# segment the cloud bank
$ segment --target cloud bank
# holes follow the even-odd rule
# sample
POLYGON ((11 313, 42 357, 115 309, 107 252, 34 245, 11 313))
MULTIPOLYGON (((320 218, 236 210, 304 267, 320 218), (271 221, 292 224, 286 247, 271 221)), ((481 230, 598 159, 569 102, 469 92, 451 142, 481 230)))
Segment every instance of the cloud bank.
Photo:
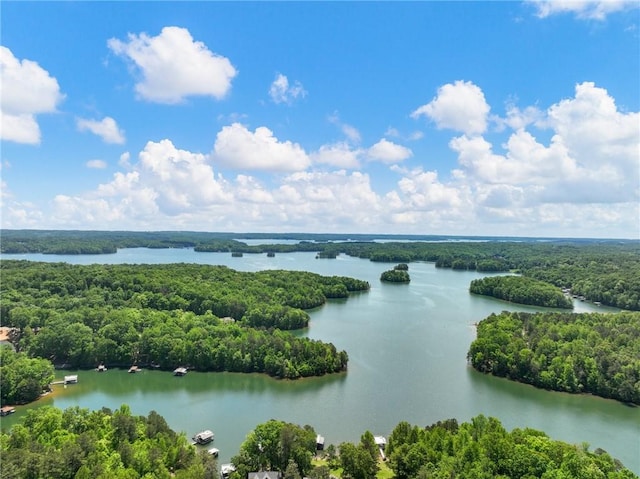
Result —
MULTIPOLYGON (((348 138, 309 151, 297 142, 277 137, 266 125, 251 129, 238 122, 223 126, 216 132, 211 152, 195 152, 178 148, 171 140, 149 141, 137 155, 121 154, 119 171, 92 191, 75 195, 57 195, 51 215, 5 198, 5 222, 7 227, 27 226, 35 217, 45 222, 41 226, 146 229, 179 229, 221 231, 303 231, 435 233, 441 234, 548 235, 584 236, 585 231, 605 237, 629 237, 640 225, 628 225, 628 218, 640 218, 640 189, 640 113, 621 110, 607 90, 590 82, 577 83, 573 96, 543 107, 508 104, 502 117, 492 112, 479 85, 457 80, 441 86, 431 101, 413 110, 416 122, 425 117, 438 127, 451 131, 448 147, 457 164, 451 171, 435 171, 411 164, 414 151, 383 137, 366 148, 348 138), (393 180, 392 186, 382 191, 365 169, 382 167, 393 180), (456 95, 464 96, 464 109, 456 95)), ((342 129, 344 124, 336 117, 333 121, 342 129)), ((428 158, 421 158, 419 164, 428 165, 428 158)), ((430 141, 428 135, 416 141, 430 141)), ((102 167, 97 161, 89 167, 102 167)))

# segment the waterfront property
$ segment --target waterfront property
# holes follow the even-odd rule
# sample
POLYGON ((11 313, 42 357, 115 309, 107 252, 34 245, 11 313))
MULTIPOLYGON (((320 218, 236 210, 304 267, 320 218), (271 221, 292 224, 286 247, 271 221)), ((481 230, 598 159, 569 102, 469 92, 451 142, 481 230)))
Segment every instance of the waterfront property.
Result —
POLYGON ((201 444, 207 444, 213 441, 214 439, 214 434, 212 431, 208 430, 203 430, 205 431, 200 432, 193 437, 193 439, 196 443, 201 444))
POLYGON ((324 449, 325 438, 322 436, 318 434, 316 438, 316 449, 319 451, 325 450, 324 449))
POLYGON ((78 375, 67 375, 69 376, 64 376, 64 384, 74 384, 78 382, 78 375))
POLYGON ((177 376, 183 376, 187 374, 187 369, 183 367, 179 367, 174 370, 174 375, 177 376))

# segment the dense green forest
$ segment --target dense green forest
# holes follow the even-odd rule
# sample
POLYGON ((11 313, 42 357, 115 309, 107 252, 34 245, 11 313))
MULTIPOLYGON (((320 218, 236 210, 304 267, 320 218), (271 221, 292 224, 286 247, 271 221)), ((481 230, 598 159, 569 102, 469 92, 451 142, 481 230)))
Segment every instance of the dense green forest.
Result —
POLYGON ((584 313, 578 314, 553 312, 543 313, 504 312, 498 315, 493 314, 479 323, 477 329, 477 338, 470 346, 468 358, 474 368, 480 371, 508 378, 543 388, 574 393, 588 393, 640 405, 640 313, 634 312, 608 313, 584 313))
POLYGON ((34 401, 47 389, 54 378, 54 368, 50 361, 37 358, 29 358, 25 353, 16 353, 10 345, 0 345, 0 405, 11 404, 21 404, 34 401))
MULTIPOLYGON (((21 423, 0 434, 1 478, 6 479, 113 479, 159 478, 194 479, 211 479, 219 477, 215 458, 191 445, 184 435, 171 430, 162 416, 153 411, 146 416, 134 416, 125 404, 115 411, 105 409, 94 411, 73 407, 63 411, 49 406, 30 410, 21 423)), ((396 479, 442 479, 454 477, 464 479, 584 479, 598 478, 615 479, 638 479, 635 475, 602 449, 591 452, 586 444, 578 446, 551 439, 542 432, 528 428, 506 431, 499 420, 480 415, 460 425, 454 418, 422 428, 402 421, 393 430, 384 451, 388 459, 385 465, 396 479)), ((370 432, 364 431, 358 444, 342 442, 337 449, 331 444, 321 454, 323 461, 311 462, 316 452, 316 434, 311 426, 302 426, 271 419, 251 431, 232 460, 236 469, 230 479, 245 479, 248 472, 263 470, 280 471, 284 479, 329 479, 330 474, 345 479, 373 479, 381 464, 379 451, 370 432)))
POLYGON ((343 298, 356 291, 366 291, 369 287, 367 282, 345 277, 325 277, 313 273, 272 270, 253 273, 238 272, 222 266, 178 264, 168 265, 77 265, 2 260, 0 264, 2 304, 0 309, 3 325, 17 329, 16 348, 31 357, 45 358, 68 367, 95 367, 99 364, 124 367, 136 364, 169 369, 182 366, 204 371, 264 372, 275 377, 292 378, 344 371, 349 357, 331 344, 294 336, 283 330, 303 328, 308 322, 308 314, 304 310, 322 305, 328 298, 343 298))
POLYGON ((21 423, 14 426, 9 433, 0 433, 0 449, 2 460, 0 479, 133 479, 137 478, 218 479, 217 461, 205 451, 198 452, 182 434, 178 434, 169 428, 164 418, 152 410, 148 416, 133 416, 127 406, 123 405, 116 412, 105 409, 93 411, 76 407, 62 410, 47 406, 30 410, 21 423))
POLYGON ((385 282, 400 283, 410 283, 410 276, 408 272, 408 265, 404 263, 395 266, 393 269, 382 272, 380 279, 385 282))
POLYGON ((531 429, 515 429, 510 432, 506 431, 499 420, 480 415, 465 423, 458 424, 456 420, 443 421, 425 428, 414 427, 405 422, 398 424, 389 437, 386 452, 396 479, 459 478, 490 479, 517 479, 524 478, 565 479, 600 478, 617 479, 637 477, 600 448, 591 453, 586 445, 581 447, 550 439, 542 432, 531 429))
POLYGON ((571 309, 573 308, 573 304, 570 298, 565 295, 560 288, 554 286, 546 282, 527 277, 517 276, 492 276, 471 281, 470 288, 470 293, 489 296, 511 302, 545 307, 571 309))
POLYGON ((636 240, 591 240, 477 237, 413 236, 383 235, 350 235, 318 234, 158 232, 43 231, 37 230, 1 230, 0 253, 47 253, 51 254, 114 253, 119 248, 135 247, 168 248, 192 247, 200 252, 284 253, 298 251, 317 252, 322 257, 334 257, 340 253, 376 261, 408 263, 414 261, 434 261, 438 267, 485 272, 515 271, 525 276, 541 280, 562 288, 569 288, 573 294, 607 305, 632 310, 640 310, 640 242, 636 240), (272 244, 249 246, 242 239, 267 239, 298 240, 296 244, 272 244), (376 238, 391 242, 373 242, 376 238))
POLYGON ((239 453, 231 459, 236 469, 231 477, 245 479, 248 473, 254 471, 266 471, 273 470, 285 473, 288 467, 295 470, 299 477, 305 477, 312 471, 312 460, 316 451, 316 434, 312 426, 301 427, 297 425, 277 420, 272 420, 259 425, 247 435, 245 441, 241 444, 239 453))

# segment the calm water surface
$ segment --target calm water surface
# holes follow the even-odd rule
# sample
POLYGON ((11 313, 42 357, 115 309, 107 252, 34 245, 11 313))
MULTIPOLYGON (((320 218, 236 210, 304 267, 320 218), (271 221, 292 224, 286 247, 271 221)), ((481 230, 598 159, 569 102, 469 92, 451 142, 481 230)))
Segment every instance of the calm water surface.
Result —
MULTIPOLYGON (((393 266, 340 255, 336 260, 316 260, 313 253, 278 254, 275 258, 245 254, 241 259, 220 253, 197 253, 190 249, 124 249, 113 255, 58 256, 44 255, 4 255, 9 258, 82 264, 101 263, 167 263, 172 262, 222 264, 244 272, 271 269, 307 270, 326 275, 346 275, 370 281, 371 290, 340 301, 333 301, 311 312, 310 328, 300 334, 332 343, 350 354, 348 373, 294 381, 283 381, 256 374, 216 373, 190 373, 179 379, 166 372, 146 371, 133 375, 119 370, 79 372, 79 384, 58 388, 31 408, 50 403, 63 409, 74 405, 95 409, 105 406, 114 409, 126 402, 135 414, 147 414, 154 409, 165 417, 171 427, 190 436, 203 429, 211 429, 216 433, 215 446, 221 450, 220 462, 227 462, 253 427, 272 418, 312 426, 330 442, 357 441, 364 430, 387 436, 401 420, 423 426, 452 416, 463 422, 479 414, 498 417, 507 429, 529 427, 545 431, 550 437, 573 443, 588 442, 592 449, 603 448, 640 475, 640 409, 600 398, 551 392, 477 373, 466 364, 466 352, 475 335, 474 324, 493 312, 505 310, 537 310, 468 294, 468 284, 483 274, 436 269, 431 263, 410 263, 410 285, 380 284, 380 273, 393 266)), ((17 413, 1 420, 3 428, 17 422, 27 408, 19 408, 17 413)), ((575 311, 607 311, 587 303, 577 302, 575 311)))

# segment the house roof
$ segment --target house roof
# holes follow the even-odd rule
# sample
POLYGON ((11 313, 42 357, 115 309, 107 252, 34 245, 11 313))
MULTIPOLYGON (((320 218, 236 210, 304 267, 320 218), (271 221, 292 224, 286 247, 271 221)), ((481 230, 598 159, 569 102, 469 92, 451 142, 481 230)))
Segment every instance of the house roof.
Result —
POLYGON ((258 472, 250 472, 248 475, 248 479, 280 479, 280 473, 276 471, 260 471, 258 472))

